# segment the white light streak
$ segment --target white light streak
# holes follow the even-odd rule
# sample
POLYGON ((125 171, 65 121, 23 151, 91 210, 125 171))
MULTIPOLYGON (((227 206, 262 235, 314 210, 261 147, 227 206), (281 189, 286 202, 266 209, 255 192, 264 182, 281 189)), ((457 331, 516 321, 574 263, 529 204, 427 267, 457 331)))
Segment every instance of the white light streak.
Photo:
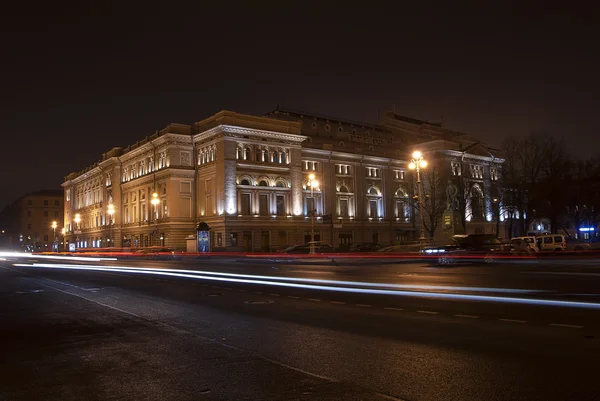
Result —
MULTIPOLYGON (((243 274, 206 271, 198 270, 174 269, 148 268, 125 266, 114 266, 108 267, 104 266, 84 265, 64 265, 73 268, 80 267, 84 268, 88 267, 107 268, 111 269, 115 268, 129 270, 137 270, 155 272, 164 272, 179 273, 197 275, 208 275, 248 279, 254 279, 280 281, 296 282, 317 284, 340 285, 359 286, 363 287, 384 288, 412 289, 427 290, 443 290, 462 291, 485 292, 508 293, 532 293, 549 292, 545 290, 518 289, 502 288, 478 287, 442 286, 424 285, 397 284, 389 283, 380 283, 353 281, 331 280, 304 278, 285 277, 243 274)), ((34 263, 33 267, 49 267, 55 265, 45 265, 34 263)))
POLYGON ((0 257, 17 258, 25 258, 32 259, 30 258, 39 259, 46 259, 63 261, 65 260, 98 262, 103 261, 115 261, 118 259, 114 258, 84 257, 80 257, 61 255, 45 255, 28 253, 14 252, 0 252, 0 257))
POLYGON ((283 287, 336 292, 416 297, 424 297, 440 299, 461 300, 504 303, 508 303, 545 306, 554 306, 589 309, 600 309, 600 303, 595 303, 541 299, 508 297, 466 294, 456 294, 428 292, 383 289, 340 287, 272 281, 223 277, 217 277, 206 275, 187 274, 134 268, 128 268, 89 266, 60 265, 56 264, 35 264, 12 264, 18 267, 38 267, 57 269, 62 269, 115 272, 158 275, 206 280, 275 286, 283 287))

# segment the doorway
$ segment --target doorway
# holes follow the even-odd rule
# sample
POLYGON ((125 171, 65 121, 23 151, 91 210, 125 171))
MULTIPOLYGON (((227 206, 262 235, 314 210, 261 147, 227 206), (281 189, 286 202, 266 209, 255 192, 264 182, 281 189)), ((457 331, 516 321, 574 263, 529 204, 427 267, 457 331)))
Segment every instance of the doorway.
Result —
POLYGON ((243 231, 242 235, 244 252, 251 252, 253 251, 252 242, 252 232, 250 231, 243 231))

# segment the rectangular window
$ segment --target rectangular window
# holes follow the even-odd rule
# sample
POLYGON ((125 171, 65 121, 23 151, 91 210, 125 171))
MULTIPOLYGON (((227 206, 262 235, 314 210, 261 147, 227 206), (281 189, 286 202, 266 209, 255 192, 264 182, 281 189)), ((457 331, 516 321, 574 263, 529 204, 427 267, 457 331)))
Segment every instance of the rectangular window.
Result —
POLYGON ((400 220, 404 222, 408 222, 410 217, 409 214, 408 205, 403 201, 397 200, 399 201, 396 201, 397 212, 397 216, 400 220))
POLYGON ((371 199, 370 201, 369 199, 369 216, 373 218, 378 217, 378 215, 377 200, 375 200, 371 199))
POLYGON ((404 180, 405 178, 405 171, 403 170, 394 170, 394 175, 396 180, 404 180))
POLYGON ((28 200, 27 203, 28 206, 31 206, 32 204, 32 200, 28 200))
POLYGON ((32 213, 31 214, 31 210, 28 210, 27 212, 27 216, 30 217, 31 217, 32 213))
POLYGON ((353 241, 353 235, 352 231, 349 231, 345 232, 340 232, 339 235, 339 242, 340 246, 345 247, 352 245, 353 241))
POLYGON ((57 211, 54 212, 54 217, 59 217, 59 212, 57 211))
POLYGON ((43 240, 43 241, 47 242, 48 240, 48 235, 44 235, 43 240))
POLYGON ((380 177, 379 170, 378 168, 368 167, 366 169, 366 176, 375 178, 380 177))
POLYGON ((44 200, 44 206, 48 206, 48 200, 44 200))
POLYGON ((276 207, 277 215, 280 216, 284 216, 285 214, 285 197, 283 196, 279 196, 279 194, 276 198, 276 207))
POLYGON ((318 162, 310 161, 303 161, 302 163, 302 167, 304 171, 318 171, 319 169, 319 164, 318 162))
POLYGON ((55 200, 54 205, 55 206, 59 206, 59 200, 55 200))
POLYGON ((237 247, 238 239, 238 233, 236 232, 230 234, 231 246, 235 247, 236 245, 237 247))
POLYGON ((48 211, 44 211, 44 217, 48 217, 48 211))
POLYGON ((349 175, 351 174, 351 170, 349 165, 338 164, 337 166, 336 164, 336 174, 343 175, 349 175))
POLYGON ((222 246, 222 233, 220 232, 218 233, 217 234, 217 246, 220 247, 222 246))
POLYGON ((31 223, 30 225, 29 223, 27 228, 30 229, 31 229, 31 223))
POLYGON ((241 197, 241 214, 244 215, 250 215, 251 213, 251 195, 249 194, 242 194, 241 197))
POLYGON ((498 172, 497 168, 492 167, 491 169, 490 167, 490 177, 492 181, 497 181, 498 179, 498 172))
POLYGON ((480 179, 484 178, 483 177, 483 171, 482 166, 478 165, 470 165, 471 174, 471 178, 480 179))
MULTIPOLYGON (((304 237, 305 243, 307 243, 311 242, 312 238, 311 237, 312 235, 311 231, 305 231, 305 233, 304 237)), ((314 241, 317 242, 321 241, 320 232, 315 230, 314 233, 314 241)))
POLYGON ((461 169, 460 162, 451 162, 451 168, 453 177, 454 176, 460 176, 461 174, 461 169))
POLYGON ((348 217, 348 200, 346 199, 340 199, 340 216, 343 217, 348 217))
POLYGON ((262 195, 259 195, 259 215, 262 216, 266 216, 269 214, 268 205, 268 195, 264 194, 260 194, 262 195))

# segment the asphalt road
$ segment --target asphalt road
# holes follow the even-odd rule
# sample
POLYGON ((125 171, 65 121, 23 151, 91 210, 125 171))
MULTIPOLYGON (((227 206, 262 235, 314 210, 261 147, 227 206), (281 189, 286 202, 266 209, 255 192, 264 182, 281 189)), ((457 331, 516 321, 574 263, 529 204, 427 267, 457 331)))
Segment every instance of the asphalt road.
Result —
POLYGON ((600 393, 596 381, 600 342, 600 266, 594 260, 504 264, 495 266, 469 265, 437 268, 419 263, 372 265, 320 265, 198 260, 174 262, 157 261, 59 262, 34 258, 19 261, 0 261, 0 335, 0 400, 366 400, 389 399, 412 400, 598 400, 600 393))

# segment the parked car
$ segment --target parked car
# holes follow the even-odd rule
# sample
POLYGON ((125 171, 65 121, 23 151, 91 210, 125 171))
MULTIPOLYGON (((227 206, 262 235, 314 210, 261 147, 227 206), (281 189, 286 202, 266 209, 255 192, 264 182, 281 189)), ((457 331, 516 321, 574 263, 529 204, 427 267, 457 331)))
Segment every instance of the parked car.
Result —
POLYGON ((377 252, 386 252, 397 253, 414 252, 418 252, 421 250, 422 246, 419 242, 415 243, 405 244, 400 244, 388 246, 378 249, 377 252))
POLYGON ((375 243, 358 243, 350 245, 349 250, 351 252, 373 252, 378 251, 381 247, 379 244, 375 243))
POLYGON ((494 234, 472 234, 470 235, 457 235, 452 237, 452 243, 444 246, 432 246, 424 248, 421 253, 427 256, 434 256, 434 259, 437 264, 445 265, 460 262, 476 262, 492 263, 502 256, 507 256, 514 252, 513 246, 508 244, 503 244, 494 234))
MULTIPOLYGON (((293 245, 281 251, 282 253, 295 254, 310 254, 310 244, 303 244, 301 245, 293 245)), ((315 253, 319 254, 328 253, 333 253, 333 248, 331 245, 318 243, 315 246, 315 253)))
POLYGON ((544 234, 546 235, 537 236, 536 241, 538 248, 542 251, 562 251, 566 250, 566 239, 564 235, 560 234, 544 234))
POLYGON ((524 236, 522 237, 515 237, 511 239, 510 243, 513 247, 516 253, 532 253, 539 252, 539 248, 537 244, 535 236, 524 236))
POLYGON ((580 252, 584 251, 588 251, 592 249, 590 243, 585 241, 570 237, 566 237, 566 250, 569 251, 580 252))
POLYGON ((177 254, 173 249, 164 247, 151 247, 149 248, 144 248, 136 250, 134 253, 135 256, 143 257, 154 260, 178 260, 182 258, 182 256, 177 254))

